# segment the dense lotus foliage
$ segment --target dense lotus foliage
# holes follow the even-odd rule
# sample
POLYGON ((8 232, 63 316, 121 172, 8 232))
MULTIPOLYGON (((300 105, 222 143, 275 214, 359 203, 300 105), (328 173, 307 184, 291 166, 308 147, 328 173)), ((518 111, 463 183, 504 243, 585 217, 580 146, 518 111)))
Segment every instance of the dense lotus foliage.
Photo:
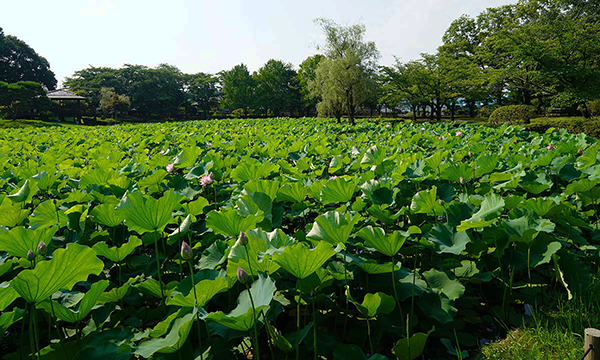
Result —
POLYGON ((0 328, 3 334, 0 356, 5 359, 233 359, 237 358, 290 359, 400 359, 465 357, 510 325, 520 323, 526 312, 561 295, 570 300, 585 291, 598 267, 598 203, 600 199, 600 167, 597 144, 593 139, 560 131, 538 134, 511 127, 492 128, 449 124, 380 123, 363 119, 355 127, 319 119, 266 119, 66 128, 3 130, 0 142, 0 328))

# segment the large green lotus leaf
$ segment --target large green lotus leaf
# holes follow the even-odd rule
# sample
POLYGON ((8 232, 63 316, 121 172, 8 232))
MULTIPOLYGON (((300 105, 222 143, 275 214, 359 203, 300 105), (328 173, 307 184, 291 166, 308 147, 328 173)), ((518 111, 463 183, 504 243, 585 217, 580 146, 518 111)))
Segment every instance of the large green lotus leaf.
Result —
POLYGON ((418 302, 416 302, 420 309, 430 318, 434 319, 440 323, 445 324, 453 321, 454 314, 458 311, 450 304, 451 300, 442 294, 438 294, 433 292, 427 292, 422 294, 418 302))
POLYGON ((394 309, 396 304, 394 298, 382 292, 378 292, 374 294, 368 292, 364 298, 362 303, 354 302, 355 306, 356 306, 363 316, 370 318, 374 317, 379 314, 387 314, 391 313, 394 309))
POLYGON ((583 205, 585 206, 594 205, 598 205, 600 201, 600 187, 595 187, 590 191, 589 191, 578 194, 579 199, 581 199, 583 205))
POLYGON ((562 246, 560 242, 555 241, 553 242, 549 242, 543 237, 537 237, 530 249, 529 260, 529 266, 535 267, 550 262, 550 261, 555 253, 560 250, 562 246))
POLYGON ((25 310, 17 308, 16 308, 11 312, 3 312, 0 316, 0 333, 4 334, 12 324, 13 324, 22 318, 23 318, 26 312, 25 310))
POLYGON ((200 148, 193 146, 189 147, 185 147, 182 151, 178 153, 173 163, 176 168, 185 168, 194 166, 198 158, 202 151, 200 148))
POLYGON ((139 275, 129 279, 126 283, 119 287, 115 287, 107 292, 102 293, 98 299, 98 303, 104 304, 105 303, 116 303, 123 299, 128 293, 134 283, 137 282, 140 277, 139 275))
POLYGON ((413 334, 410 338, 404 338, 399 340, 395 345, 393 349, 394 355, 400 360, 413 360, 419 357, 423 353, 428 337, 436 328, 432 328, 427 334, 423 333, 419 333, 413 334))
POLYGON ((355 183, 347 180, 343 177, 339 177, 328 181, 321 191, 320 198, 321 203, 325 205, 333 203, 343 203, 347 202, 351 200, 357 188, 355 183))
POLYGON ((436 224, 429 232, 426 239, 435 245, 436 252, 441 254, 446 253, 458 255, 466 249, 467 245, 470 241, 470 239, 466 232, 455 231, 454 227, 447 223, 445 224, 436 224))
POLYGON ((476 160, 476 165, 475 172, 474 176, 477 178, 487 174, 491 173, 495 170, 500 159, 500 156, 496 154, 487 154, 480 157, 476 160))
POLYGON ((312 228, 306 237, 308 239, 317 241, 324 240, 336 245, 340 243, 345 244, 348 240, 352 232, 354 227, 360 219, 359 215, 354 215, 350 213, 342 213, 335 211, 331 211, 317 217, 314 222, 312 228))
POLYGON ((361 188, 366 197, 375 205, 390 205, 394 203, 397 189, 392 190, 394 187, 390 180, 386 181, 383 181, 371 179, 363 184, 361 188))
POLYGON ((67 218, 64 211, 58 210, 56 206, 52 200, 48 200, 39 204, 35 209, 29 220, 30 227, 33 229, 42 228, 48 228, 56 226, 63 227, 67 226, 67 218))
POLYGON ((541 198, 533 198, 527 200, 520 204, 520 207, 530 210, 534 212, 539 216, 543 217, 550 211, 554 208, 560 205, 560 202, 558 198, 551 198, 547 199, 541 198))
POLYGON ((474 177, 475 172, 472 166, 465 163, 461 163, 457 165, 452 165, 446 168, 442 173, 440 177, 442 179, 460 183, 462 181, 459 179, 463 178, 463 182, 466 182, 470 180, 474 177))
POLYGON ((569 300, 573 298, 574 294, 580 294, 589 288, 591 281, 591 276, 589 268, 585 264, 575 257, 575 255, 566 249, 561 249, 558 253, 553 256, 556 271, 558 279, 567 290, 569 300))
POLYGON ((125 214, 123 211, 115 209, 115 205, 111 204, 102 204, 97 206, 96 206, 91 210, 90 214, 93 222, 101 224, 110 227, 115 227, 121 224, 125 219, 125 214))
POLYGON ((202 254, 198 266, 200 270, 209 269, 215 269, 215 267, 223 263, 226 259, 225 251, 228 249, 228 245, 225 241, 216 240, 213 244, 208 247, 202 254))
POLYGON ((151 188, 157 186, 161 184, 168 174, 165 170, 161 169, 158 169, 151 174, 139 180, 137 185, 139 189, 151 188))
POLYGON ((275 164, 268 162, 261 163, 255 160, 256 161, 249 161, 241 162, 236 168, 232 170, 231 175, 232 180, 236 182, 241 183, 246 182, 250 180, 263 178, 268 176, 279 171, 279 166, 275 164))
POLYGON ((67 222, 67 228, 76 232, 81 235, 85 229, 85 224, 89 208, 85 205, 76 205, 66 210, 65 214, 67 222))
POLYGON ((459 280, 455 278, 451 279, 445 272, 434 269, 430 270, 422 274, 431 289, 438 293, 442 293, 447 296, 451 300, 455 300, 461 297, 464 293, 465 287, 459 280))
POLYGON ((245 189, 247 193, 251 194, 252 193, 262 193, 266 194, 270 197, 271 201, 275 201, 278 191, 280 187, 280 182, 271 180, 251 180, 244 185, 244 189, 245 189))
MULTIPOLYGON (((392 262, 389 262, 382 264, 377 263, 374 259, 370 259, 366 261, 359 264, 359 267, 364 271, 369 274, 378 274, 391 273, 393 268, 394 268, 392 262)), ((398 267, 395 268, 398 269, 398 267)))
POLYGON ((122 262, 127 256, 134 252, 136 247, 142 245, 142 240, 136 236, 132 236, 127 243, 123 244, 120 246, 110 247, 104 242, 99 242, 95 244, 92 248, 98 256, 102 256, 108 259, 113 262, 118 263, 122 262))
POLYGON ((597 162, 597 156, 598 148, 596 147, 590 147, 584 151, 583 154, 578 157, 576 163, 578 170, 582 170, 591 166, 595 165, 597 162))
POLYGON ((413 196, 410 207, 411 212, 418 214, 419 213, 427 214, 442 215, 444 211, 443 207, 440 203, 437 194, 437 187, 433 186, 431 190, 424 190, 419 192, 413 196))
POLYGON ((183 308, 178 311, 177 316, 172 322, 168 334, 164 337, 151 339, 143 342, 134 348, 134 353, 143 357, 148 358, 156 353, 173 353, 179 350, 186 341, 196 316, 196 308, 192 311, 188 308, 183 308))
POLYGON ((332 360, 368 360, 367 356, 365 355, 363 351, 358 345, 354 344, 344 344, 338 343, 335 347, 333 351, 333 356, 332 360))
POLYGON ((171 188, 158 200, 137 192, 128 193, 118 206, 125 214, 125 222, 128 228, 141 234, 154 231, 161 232, 172 219, 172 212, 181 207, 180 202, 185 198, 175 193, 171 188))
POLYGON ((279 254, 277 253, 273 255, 273 260, 279 264, 286 271, 299 279, 303 279, 309 276, 319 268, 330 258, 337 253, 328 242, 323 241, 319 241, 314 249, 310 249, 306 243, 299 242, 293 245, 289 245, 279 254))
POLYGON ((182 236, 186 234, 190 231, 190 227, 192 224, 192 215, 188 214, 177 228, 168 236, 167 243, 170 245, 174 244, 182 236))
POLYGON ((39 228, 34 230, 21 227, 16 227, 8 232, 0 233, 0 251, 6 251, 9 255, 26 258, 29 250, 31 250, 35 253, 37 253, 37 248, 41 240, 47 245, 49 245, 53 236, 57 232, 58 228, 39 228))
POLYGON ((54 251, 52 260, 39 262, 34 270, 26 270, 22 271, 12 280, 11 285, 24 299, 31 303, 37 303, 46 299, 55 292, 61 289, 70 290, 77 282, 84 281, 92 274, 97 275, 103 270, 104 265, 102 261, 97 258, 95 253, 91 248, 74 243, 68 243, 66 249, 58 249, 54 251))
POLYGON ((501 196, 491 193, 486 195, 478 212, 472 215, 471 218, 461 222, 461 225, 456 229, 459 231, 464 231, 470 228, 477 227, 486 227, 491 225, 492 221, 498 217, 504 209, 505 203, 501 196))
POLYGON ((267 194, 258 192, 260 193, 251 193, 240 197, 236 204, 241 213, 246 216, 256 216, 258 222, 262 221, 263 217, 272 222, 272 200, 267 194))
POLYGON ((367 149, 360 163, 362 165, 371 166, 376 165, 380 165, 384 161, 386 156, 386 152, 375 145, 367 149))
POLYGON ((504 220, 503 224, 509 237, 509 241, 519 241, 529 243, 537 236, 539 232, 553 233, 556 225, 547 219, 537 219, 530 216, 526 215, 516 219, 504 220))
POLYGON ((238 305, 231 313, 226 314, 221 311, 209 314, 205 313, 202 316, 204 319, 214 321, 231 329, 241 331, 248 331, 254 326, 255 319, 262 310, 270 304, 276 290, 275 282, 259 273, 259 278, 252 285, 249 290, 244 290, 238 298, 238 305), (249 294, 251 294, 255 308, 253 309, 249 294))
POLYGON ((206 226, 212 229, 215 233, 229 236, 236 237, 242 232, 245 232, 256 227, 256 224, 258 219, 255 215, 244 216, 240 215, 236 209, 232 208, 225 208, 218 211, 214 210, 208 213, 206 220, 206 226))
POLYGON ((85 318, 96 304, 103 291, 108 287, 109 283, 107 280, 102 280, 92 284, 90 289, 78 304, 75 309, 69 308, 64 306, 58 302, 53 301, 49 298, 37 304, 36 307, 44 309, 49 314, 51 314, 61 320, 73 323, 79 322, 85 318))
POLYGON ((17 203, 13 203, 12 201, 3 201, 0 207, 0 225, 5 226, 11 228, 22 224, 25 219, 29 216, 29 210, 21 208, 23 207, 17 203))
MULTIPOLYGON (((199 165, 192 168, 184 177, 187 180, 191 180, 199 178, 203 176, 208 175, 209 172, 207 170, 205 164, 199 164, 199 165)), ((166 176, 166 171, 165 174, 166 176)))
POLYGON ((19 203, 28 202, 35 194, 38 190, 37 186, 34 182, 31 185, 28 178, 15 194, 7 195, 6 197, 15 203, 19 203))
POLYGON ((187 214, 189 214, 193 216, 198 216, 202 214, 205 207, 209 205, 209 204, 208 200, 202 197, 198 197, 197 199, 188 203, 186 203, 182 204, 183 209, 185 210, 187 214))
MULTIPOLYGON (((217 277, 213 280, 208 279, 199 281, 195 286, 197 299, 197 306, 204 306, 217 294, 221 292, 226 291, 229 287, 227 280, 221 277, 217 277)), ((195 304, 194 291, 191 289, 185 297, 180 291, 172 291, 170 297, 166 300, 167 305, 186 307, 194 307, 195 304)))
POLYGON ((15 289, 11 286, 9 282, 2 282, 4 283, 0 283, 0 311, 4 311, 5 308, 12 304, 12 302, 18 298, 19 298, 19 295, 15 289))
POLYGON ((37 185, 40 190, 45 191, 52 187, 58 178, 55 174, 51 175, 49 174, 44 170, 33 176, 32 175, 32 179, 36 181, 37 185))
POLYGON ((310 189, 301 182, 294 182, 292 183, 288 183, 279 188, 277 195, 277 201, 285 201, 295 203, 301 203, 306 197, 310 189))
POLYGON ((228 259, 243 269, 249 274, 254 275, 258 272, 268 273, 272 274, 278 270, 280 266, 271 259, 273 253, 277 250, 293 243, 291 238, 286 235, 279 228, 269 233, 261 229, 256 229, 245 232, 248 239, 248 244, 244 246, 237 242, 231 249, 228 259))
POLYGON ((370 225, 361 229, 356 235, 365 240, 367 246, 372 247, 383 254, 391 257, 396 255, 406 240, 406 237, 402 236, 398 230, 390 234, 385 233, 384 229, 378 227, 374 228, 370 225))

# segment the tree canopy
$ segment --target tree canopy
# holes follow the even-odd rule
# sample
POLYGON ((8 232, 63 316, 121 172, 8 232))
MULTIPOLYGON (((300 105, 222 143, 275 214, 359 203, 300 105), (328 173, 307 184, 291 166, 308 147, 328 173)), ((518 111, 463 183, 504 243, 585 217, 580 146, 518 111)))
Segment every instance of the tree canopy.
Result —
POLYGON ((9 83, 13 83, 27 81, 31 81, 39 83, 50 89, 55 89, 57 82, 54 73, 50 70, 50 66, 47 60, 43 57, 37 54, 31 47, 21 40, 11 35, 5 36, 0 28, 0 80, 9 83))
POLYGON ((365 41, 364 36, 366 29, 364 25, 358 24, 347 26, 341 26, 329 19, 317 19, 315 23, 322 28, 326 38, 326 42, 322 49, 326 57, 326 61, 320 61, 316 73, 316 77, 312 88, 315 97, 320 97, 322 104, 318 106, 319 113, 332 113, 334 108, 341 101, 351 123, 353 124, 357 107, 367 98, 371 88, 370 84, 374 79, 379 53, 374 42, 365 41))

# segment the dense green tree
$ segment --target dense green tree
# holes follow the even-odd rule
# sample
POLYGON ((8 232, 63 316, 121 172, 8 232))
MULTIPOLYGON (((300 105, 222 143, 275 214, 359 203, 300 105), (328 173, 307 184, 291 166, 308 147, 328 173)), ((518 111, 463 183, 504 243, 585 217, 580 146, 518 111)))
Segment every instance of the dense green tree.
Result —
POLYGON ((297 74, 291 64, 276 60, 271 59, 261 67, 255 77, 256 91, 256 99, 258 106, 268 111, 275 116, 279 116, 284 112, 292 113, 293 109, 298 109, 300 105, 300 94, 297 74))
POLYGON ((2 53, 4 48, 4 33, 2 28, 0 26, 0 53, 2 53))
POLYGON ((312 96, 321 100, 315 105, 319 116, 325 117, 334 116, 339 123, 343 115, 346 102, 343 92, 335 81, 337 68, 335 62, 325 57, 319 64, 316 70, 315 79, 309 82, 309 89, 312 96))
POLYGON ((101 95, 100 106, 105 114, 113 114, 114 118, 117 119, 119 114, 124 112, 129 109, 131 104, 130 100, 127 96, 116 93, 113 88, 109 88, 103 87, 101 90, 101 95))
POLYGON ((321 100, 320 97, 316 97, 312 96, 309 87, 309 83, 315 79, 317 66, 321 60, 325 59, 325 56, 321 54, 317 54, 307 58, 300 64, 298 74, 298 80, 300 88, 300 92, 302 105, 304 107, 305 115, 308 116, 312 110, 316 110, 317 103, 321 100))
POLYGON ((217 77, 213 75, 204 73, 196 73, 198 74, 186 75, 185 78, 185 87, 187 96, 204 118, 208 117, 209 113, 218 106, 220 99, 220 92, 218 88, 219 81, 217 77))
POLYGON ((101 92, 101 88, 112 88, 118 93, 125 93, 125 87, 121 80, 117 75, 119 70, 107 67, 95 67, 91 66, 88 68, 76 71, 71 77, 66 77, 63 85, 70 90, 78 93, 88 98, 91 104, 98 106, 102 97, 101 92))
MULTIPOLYGON (((341 26, 330 20, 317 18, 316 22, 322 29, 327 37, 323 50, 327 59, 319 63, 317 70, 317 76, 314 82, 320 86, 312 86, 313 94, 321 97, 322 102, 335 103, 341 99, 351 124, 354 124, 355 113, 358 106, 363 103, 368 94, 376 69, 379 53, 374 42, 368 42, 363 39, 366 29, 363 25, 341 26), (332 102, 328 100, 327 96, 333 96, 332 102), (319 71, 319 67, 325 67, 324 71, 319 71), (328 76, 328 79, 318 77, 328 76)), ((330 108, 329 104, 326 108, 330 108)))
POLYGON ((252 107, 255 102, 255 94, 254 90, 255 86, 255 81, 244 64, 234 66, 231 70, 220 72, 223 97, 223 104, 231 111, 242 108, 244 116, 248 115, 248 110, 252 107))
POLYGON ((31 81, 39 83, 49 89, 55 89, 57 82, 54 73, 50 70, 50 66, 47 60, 43 57, 39 55, 29 45, 13 36, 10 35, 6 36, 2 36, 3 40, 3 45, 0 54, 0 80, 9 83, 13 83, 25 81, 31 81))
POLYGON ((186 98, 184 90, 184 76, 182 72, 174 66, 166 64, 161 64, 155 69, 127 67, 122 71, 127 75, 119 74, 125 79, 126 87, 130 93, 125 93, 131 98, 131 107, 136 110, 137 114, 147 117, 172 118, 179 116, 181 107, 183 106, 186 98))
POLYGON ((51 100, 45 96, 46 93, 41 84, 31 81, 8 83, 0 81, 0 112, 4 118, 30 118, 39 115, 43 116, 45 112, 49 111, 51 107, 51 100))
POLYGON ((410 107, 412 114, 413 120, 416 120, 417 114, 418 106, 428 102, 426 91, 420 79, 422 79, 426 70, 422 62, 418 61, 413 61, 404 63, 397 60, 393 66, 382 68, 383 88, 383 93, 381 101, 392 107, 406 105, 410 107))

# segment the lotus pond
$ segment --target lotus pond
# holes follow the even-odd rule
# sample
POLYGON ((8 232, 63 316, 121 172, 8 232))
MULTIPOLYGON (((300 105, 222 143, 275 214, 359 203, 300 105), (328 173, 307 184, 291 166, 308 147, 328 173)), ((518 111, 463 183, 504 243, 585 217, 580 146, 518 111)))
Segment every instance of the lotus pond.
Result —
POLYGON ((481 343, 495 339, 506 327, 520 323, 531 309, 559 298, 574 299, 587 289, 599 263, 598 204, 600 200, 600 161, 596 141, 582 134, 575 136, 559 130, 537 135, 514 127, 491 128, 448 124, 379 123, 363 120, 353 127, 321 119, 265 119, 86 127, 3 130, 0 141, 0 326, 3 336, 0 349, 2 359, 410 359, 449 359, 474 355, 481 343))

